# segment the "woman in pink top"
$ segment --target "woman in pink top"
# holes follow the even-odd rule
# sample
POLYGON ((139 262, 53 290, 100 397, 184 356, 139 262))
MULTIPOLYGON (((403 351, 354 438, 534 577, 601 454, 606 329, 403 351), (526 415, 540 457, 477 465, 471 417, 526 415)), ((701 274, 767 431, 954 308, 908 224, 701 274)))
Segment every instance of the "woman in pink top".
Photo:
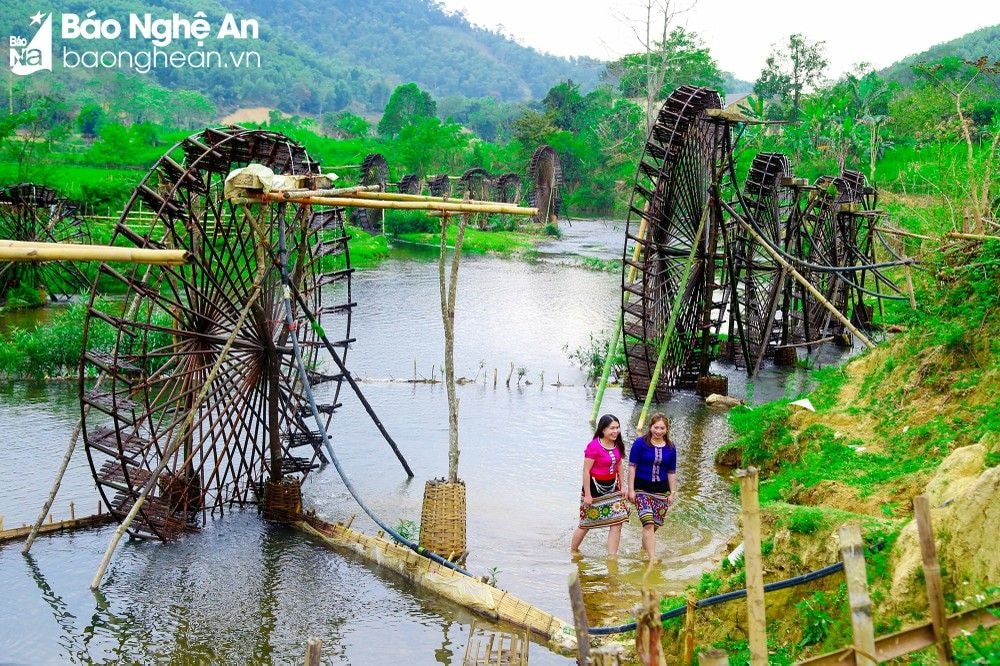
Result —
POLYGON ((623 463, 625 452, 618 419, 608 413, 600 418, 593 439, 585 448, 582 481, 582 493, 580 509, 580 522, 572 537, 571 552, 577 553, 580 545, 589 530, 596 527, 609 527, 608 542, 608 555, 616 556, 619 544, 622 524, 628 520, 628 509, 622 490, 626 488, 624 475, 626 469, 623 463))

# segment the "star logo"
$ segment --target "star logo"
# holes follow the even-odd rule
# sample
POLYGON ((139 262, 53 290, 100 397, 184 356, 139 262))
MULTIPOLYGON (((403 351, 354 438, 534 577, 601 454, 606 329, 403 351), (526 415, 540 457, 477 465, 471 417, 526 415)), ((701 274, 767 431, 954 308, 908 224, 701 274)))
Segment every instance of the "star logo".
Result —
POLYGON ((30 17, 31 21, 30 25, 41 24, 42 19, 45 17, 45 13, 39 12, 34 15, 30 17))

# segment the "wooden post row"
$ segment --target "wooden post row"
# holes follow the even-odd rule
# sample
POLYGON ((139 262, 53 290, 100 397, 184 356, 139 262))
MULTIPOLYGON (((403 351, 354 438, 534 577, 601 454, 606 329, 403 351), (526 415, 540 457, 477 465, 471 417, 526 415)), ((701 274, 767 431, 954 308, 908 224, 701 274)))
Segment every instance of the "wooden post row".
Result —
POLYGON ((943 587, 931 520, 929 500, 927 495, 921 495, 913 498, 913 503, 921 551, 925 581, 936 647, 940 664, 954 664, 954 659, 948 627, 947 615, 944 604, 943 587))

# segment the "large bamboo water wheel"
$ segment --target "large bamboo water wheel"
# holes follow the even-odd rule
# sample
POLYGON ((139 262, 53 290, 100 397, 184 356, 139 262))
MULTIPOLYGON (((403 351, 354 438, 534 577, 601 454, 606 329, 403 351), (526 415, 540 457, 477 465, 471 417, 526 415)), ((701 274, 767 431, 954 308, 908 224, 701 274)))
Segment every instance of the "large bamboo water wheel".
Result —
POLYGON ((667 98, 650 132, 638 170, 629 210, 623 278, 623 320, 628 383, 636 394, 647 392, 656 367, 660 366, 655 388, 657 399, 664 399, 677 387, 693 387, 705 373, 715 353, 725 302, 726 277, 723 266, 715 260, 719 245, 717 211, 712 202, 713 188, 718 182, 723 159, 728 156, 730 136, 728 124, 710 119, 703 111, 722 106, 717 91, 683 85, 667 98))
MULTIPOLYGON (((0 188, 0 240, 29 242, 90 243, 90 235, 77 204, 59 195, 54 189, 36 184, 26 183, 0 188)), ((90 288, 90 281, 73 262, 0 262, 0 303, 5 302, 11 289, 22 286, 54 301, 67 298, 90 288)))
MULTIPOLYGON (((319 330, 347 354, 352 310, 348 247, 341 209, 284 203, 241 202, 224 196, 226 174, 252 163, 264 165, 277 174, 316 175, 319 169, 300 145, 275 132, 231 128, 207 130, 183 141, 162 156, 136 188, 115 229, 114 242, 141 247, 185 249, 193 261, 185 266, 139 267, 123 273, 104 264, 99 269, 104 278, 119 283, 126 295, 119 310, 108 313, 97 308, 97 288, 93 290, 84 331, 84 347, 111 329, 113 348, 85 353, 80 370, 83 435, 92 473, 107 507, 121 521, 145 488, 150 494, 130 529, 133 534, 168 540, 232 506, 261 502, 264 487, 279 488, 284 481, 299 481, 320 463, 325 433, 316 432, 293 351, 297 341, 307 368, 316 368, 319 330), (282 259, 287 266, 290 290, 303 298, 291 301, 291 326, 287 326, 281 274, 282 259), (130 227, 130 213, 142 207, 156 216, 149 228, 130 227), (307 308, 322 328, 310 323, 307 308)), ((327 425, 337 405, 343 377, 310 370, 310 385, 326 384, 326 402, 317 407, 327 425)))
POLYGON ((537 223, 546 224, 558 218, 561 202, 561 189, 564 183, 561 165, 558 155, 552 147, 547 145, 542 145, 534 152, 529 165, 529 178, 534 186, 530 198, 530 206, 538 209, 538 213, 535 219, 537 223))

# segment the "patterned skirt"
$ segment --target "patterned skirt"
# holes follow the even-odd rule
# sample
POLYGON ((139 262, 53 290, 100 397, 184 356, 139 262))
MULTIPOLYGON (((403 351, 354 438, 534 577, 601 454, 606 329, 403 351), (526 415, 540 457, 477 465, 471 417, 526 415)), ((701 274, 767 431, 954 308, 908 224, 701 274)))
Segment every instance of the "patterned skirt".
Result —
POLYGON ((668 496, 664 494, 659 494, 643 491, 636 491, 636 500, 637 514, 640 520, 643 525, 653 525, 658 528, 663 525, 667 514, 669 505, 667 500, 668 496))
MULTIPOLYGON (((615 490, 599 496, 594 495, 592 504, 588 507, 584 505, 582 494, 580 504, 580 518, 579 527, 585 529, 618 525, 627 521, 629 517, 629 511, 628 504, 621 491, 615 490)), ((596 489, 592 483, 592 492, 596 489)))

